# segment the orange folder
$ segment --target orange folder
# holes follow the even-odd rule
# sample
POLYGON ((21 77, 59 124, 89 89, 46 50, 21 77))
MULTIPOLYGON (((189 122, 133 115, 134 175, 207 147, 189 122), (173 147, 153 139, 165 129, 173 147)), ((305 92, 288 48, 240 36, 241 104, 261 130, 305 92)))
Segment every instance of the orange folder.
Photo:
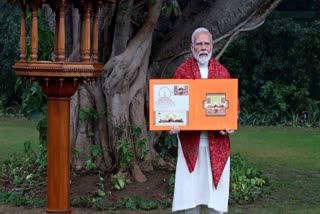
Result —
POLYGON ((149 130, 154 131, 168 131, 173 126, 179 126, 180 130, 222 130, 224 129, 237 130, 238 126, 238 79, 149 79, 149 130))

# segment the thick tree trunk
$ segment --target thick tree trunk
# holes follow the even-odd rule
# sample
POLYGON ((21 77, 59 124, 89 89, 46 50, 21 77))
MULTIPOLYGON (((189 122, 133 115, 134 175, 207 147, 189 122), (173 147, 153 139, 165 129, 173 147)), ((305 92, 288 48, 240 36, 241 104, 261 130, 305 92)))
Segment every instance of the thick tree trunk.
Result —
MULTIPOLYGON (((90 160, 91 158, 90 146, 92 143, 92 139, 88 134, 92 129, 93 125, 92 122, 82 121, 79 117, 74 118, 77 122, 77 126, 75 128, 75 138, 74 147, 73 147, 71 152, 79 154, 75 157, 73 162, 73 166, 75 170, 79 171, 83 170, 86 166, 86 162, 83 160, 90 160)), ((88 92, 85 88, 84 86, 80 87, 80 88, 75 96, 73 96, 72 101, 77 101, 73 99, 77 99, 78 102, 75 104, 76 103, 72 102, 73 109, 77 109, 78 114, 80 109, 85 110, 92 108, 93 102, 89 99, 91 98, 88 92), (78 99, 74 97, 78 95, 80 98, 78 99)), ((73 117, 71 121, 74 121, 73 117)))
MULTIPOLYGON (((113 53, 120 53, 114 46, 111 60, 105 66, 106 74, 105 72, 104 92, 109 99, 107 100, 108 110, 108 114, 110 117, 109 131, 113 132, 111 142, 118 145, 122 143, 127 143, 130 149, 134 154, 129 164, 132 175, 136 181, 143 182, 146 178, 141 171, 139 163, 141 161, 141 152, 136 149, 135 140, 146 139, 147 135, 147 127, 145 117, 144 105, 145 101, 145 86, 152 39, 152 33, 159 16, 161 8, 161 1, 156 1, 155 5, 149 5, 148 16, 143 26, 136 35, 129 43, 122 53, 118 55, 113 53), (132 138, 132 128, 140 128, 143 134, 137 139, 132 138), (121 132, 114 133, 114 130, 122 129, 121 132)), ((116 30, 115 41, 119 44, 120 48, 123 48, 119 38, 121 38, 122 42, 126 42, 126 38, 122 35, 128 33, 122 25, 119 25, 120 30, 116 30)), ((125 7, 120 1, 121 8, 121 12, 117 18, 117 22, 128 20, 126 16, 128 13, 122 9, 126 8, 130 10, 132 5, 130 1, 125 7)), ((144 161, 144 169, 152 170, 151 161, 151 152, 144 161)), ((127 155, 122 153, 119 158, 127 155)))
MULTIPOLYGON (((190 55, 189 47, 191 34, 194 29, 201 26, 207 27, 213 34, 215 41, 215 48, 214 53, 219 57, 231 41, 243 32, 254 28, 259 25, 270 12, 281 0, 243 0, 239 1, 227 0, 211 0, 205 1, 199 0, 181 1, 182 16, 161 18, 161 22, 158 22, 162 6, 162 0, 150 1, 120 0, 113 4, 103 6, 99 15, 99 60, 105 64, 105 74, 93 84, 84 84, 72 98, 71 121, 71 146, 77 155, 73 155, 73 165, 75 169, 80 171, 85 170, 89 160, 94 163, 99 169, 116 172, 115 170, 130 171, 135 180, 141 182, 147 180, 142 171, 153 171, 156 152, 154 148, 158 141, 161 132, 148 132, 147 114, 148 108, 148 79, 155 77, 170 77, 178 65, 190 55), (98 156, 93 150, 94 146, 101 148, 101 152, 98 156), (85 112, 92 114, 91 118, 83 120, 85 112), (121 149, 123 145, 127 146, 128 150, 121 149), (140 15, 147 11, 147 17, 140 15), (134 134, 137 130, 141 131, 139 135, 134 134), (122 165, 126 160, 128 165, 122 165)), ((68 44, 67 49, 70 50, 67 56, 67 61, 79 61, 79 33, 80 19, 77 9, 67 9, 67 25, 73 27, 69 29, 68 44)), ((164 160, 159 163, 165 165, 164 160)))
POLYGON ((191 0, 191 1, 182 12, 182 16, 175 24, 171 31, 159 42, 157 46, 152 49, 151 68, 158 68, 159 73, 154 73, 153 76, 171 77, 176 68, 187 58, 191 56, 190 50, 191 36, 192 32, 198 27, 207 27, 212 33, 214 41, 215 40, 213 53, 217 54, 220 51, 230 38, 233 39, 235 35, 249 28, 249 29, 261 23, 265 18, 282 0, 242 0, 238 1, 228 0, 209 0, 207 6, 200 0, 191 0), (204 5, 200 7, 196 5, 204 5), (200 14, 195 16, 194 14, 200 14))

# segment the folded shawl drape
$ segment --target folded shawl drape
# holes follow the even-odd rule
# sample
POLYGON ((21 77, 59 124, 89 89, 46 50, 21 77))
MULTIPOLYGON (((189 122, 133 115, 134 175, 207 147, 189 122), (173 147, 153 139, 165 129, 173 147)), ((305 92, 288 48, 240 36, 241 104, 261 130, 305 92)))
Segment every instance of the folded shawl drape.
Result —
MULTIPOLYGON (((226 163, 230 154, 230 141, 228 135, 222 135, 217 131, 208 131, 210 158, 212 172, 213 182, 216 189, 226 163)), ((200 131, 180 131, 179 136, 184 156, 190 173, 194 170, 198 156, 200 139, 200 131)), ((178 67, 174 75, 174 79, 201 79, 200 69, 199 68, 197 62, 194 58, 191 58, 178 67)), ((227 69, 217 61, 215 59, 211 58, 208 65, 208 79, 227 79, 231 77, 227 69)))

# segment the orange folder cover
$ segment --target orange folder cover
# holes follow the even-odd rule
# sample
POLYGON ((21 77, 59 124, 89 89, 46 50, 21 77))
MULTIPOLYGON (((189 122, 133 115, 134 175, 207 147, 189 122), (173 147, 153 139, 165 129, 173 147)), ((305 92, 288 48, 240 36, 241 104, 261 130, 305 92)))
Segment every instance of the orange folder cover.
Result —
POLYGON ((224 129, 237 130, 238 126, 238 79, 149 79, 149 129, 152 131, 164 131, 169 130, 173 126, 179 126, 180 130, 222 130, 224 129))

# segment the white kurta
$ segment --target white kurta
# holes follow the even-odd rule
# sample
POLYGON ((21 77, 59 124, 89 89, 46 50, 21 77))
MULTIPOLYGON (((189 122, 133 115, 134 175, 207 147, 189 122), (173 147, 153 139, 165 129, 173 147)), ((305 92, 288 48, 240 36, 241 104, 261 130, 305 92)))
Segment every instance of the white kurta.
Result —
MULTIPOLYGON (((214 188, 210 160, 210 155, 208 137, 208 132, 201 132, 200 139, 199 152, 194 171, 190 173, 186 164, 179 137, 178 138, 178 156, 176 168, 175 183, 172 211, 178 211, 193 208, 199 205, 207 205, 208 207, 220 212, 227 212, 228 208, 229 189, 230 169, 230 156, 228 159, 216 190, 215 186, 214 188)), ((208 78, 208 69, 207 65, 199 66, 201 78, 205 79, 208 78)))
POLYGON ((206 205, 209 207, 221 212, 227 212, 228 210, 229 187, 230 169, 230 156, 228 159, 216 190, 213 183, 210 161, 208 142, 207 132, 201 132, 201 134, 198 158, 193 172, 190 174, 183 154, 179 137, 178 138, 178 156, 176 168, 175 183, 172 211, 178 211, 193 208, 199 205, 206 205))

